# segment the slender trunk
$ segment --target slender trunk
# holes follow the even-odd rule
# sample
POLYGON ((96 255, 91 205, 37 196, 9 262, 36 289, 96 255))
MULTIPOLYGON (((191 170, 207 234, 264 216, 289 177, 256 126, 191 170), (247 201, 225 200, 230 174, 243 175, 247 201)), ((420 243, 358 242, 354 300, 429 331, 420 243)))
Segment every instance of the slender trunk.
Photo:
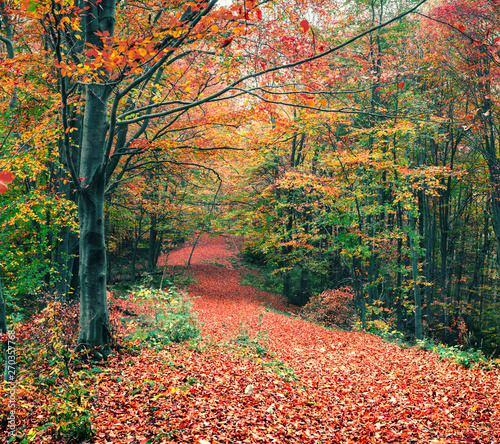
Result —
POLYGON ((490 160, 489 164, 489 168, 491 185, 491 197, 492 219, 496 242, 497 264, 500 268, 500 166, 498 161, 496 158, 490 160))
POLYGON ((292 300, 291 299, 291 275, 290 270, 285 270, 283 276, 283 295, 286 299, 288 301, 292 300))
POLYGON ((195 249, 201 236, 203 232, 203 231, 201 228, 196 239, 193 245, 190 255, 188 259, 187 266, 189 268, 191 264, 191 260, 195 249))
POLYGON ((139 225, 137 230, 135 230, 135 236, 133 249, 132 253, 131 276, 132 282, 135 283, 136 279, 136 271, 137 255, 139 243, 142 236, 142 224, 143 214, 141 213, 139 221, 139 225))
MULTIPOLYGON (((4 374, 4 381, 8 381, 12 382, 16 380, 15 351, 15 346, 13 342, 10 337, 4 342, 5 355, 4 374)), ((0 284, 0 334, 8 334, 6 315, 6 309, 5 304, 2 293, 1 281, 0 284)))
POLYGON ((301 269, 300 284, 301 291, 300 298, 300 305, 303 305, 308 301, 309 297, 309 270, 305 264, 301 269))
MULTIPOLYGON (((397 244, 397 261, 398 263, 396 281, 396 308, 397 326, 397 330, 401 332, 403 331, 403 323, 402 300, 403 296, 402 281, 403 275, 402 271, 403 259, 402 251, 403 243, 403 239, 400 237, 398 237, 397 244)), ((401 203, 398 201, 397 208, 397 212, 396 217, 398 229, 402 229, 402 219, 403 219, 401 203)))
POLYGON ((153 273, 156 267, 158 255, 157 257, 157 251, 158 233, 156 228, 157 226, 157 220, 156 215, 151 215, 151 224, 149 240, 148 261, 148 272, 153 273))
POLYGON ((442 316, 441 321, 445 329, 444 333, 445 338, 448 334, 449 320, 449 284, 450 280, 449 259, 452 252, 449 238, 451 229, 450 224, 450 208, 451 186, 451 180, 449 177, 444 191, 441 198, 440 218, 441 238, 441 283, 440 302, 442 306, 442 316))
POLYGON ((68 227, 64 227, 58 234, 58 238, 55 249, 54 262, 59 267, 58 278, 55 288, 58 295, 67 300, 71 299, 71 295, 77 290, 72 287, 73 275, 72 277, 73 265, 78 256, 75 253, 75 242, 77 245, 77 234, 71 232, 68 227))
MULTIPOLYGON (((435 248, 435 237, 436 233, 435 226, 435 217, 433 218, 434 222, 431 219, 431 215, 429 197, 423 192, 422 197, 424 230, 425 256, 425 275, 426 283, 430 283, 433 282, 433 268, 434 270, 433 260, 435 248)), ((433 318, 432 305, 433 301, 432 296, 432 288, 430 285, 426 285, 424 289, 425 294, 427 326, 431 326, 433 323, 433 318)))
POLYGON ((414 289, 415 315, 415 337, 417 340, 422 339, 422 304, 420 290, 420 285, 418 281, 419 277, 418 262, 418 252, 416 248, 416 243, 415 238, 416 234, 415 217, 411 209, 409 213, 410 231, 409 236, 412 274, 414 289))
POLYGON ((353 284, 355 295, 357 302, 359 310, 360 318, 363 330, 366 330, 367 326, 366 317, 366 307, 364 295, 363 290, 362 280, 360 276, 359 263, 359 259, 353 258, 353 265, 352 270, 353 284))

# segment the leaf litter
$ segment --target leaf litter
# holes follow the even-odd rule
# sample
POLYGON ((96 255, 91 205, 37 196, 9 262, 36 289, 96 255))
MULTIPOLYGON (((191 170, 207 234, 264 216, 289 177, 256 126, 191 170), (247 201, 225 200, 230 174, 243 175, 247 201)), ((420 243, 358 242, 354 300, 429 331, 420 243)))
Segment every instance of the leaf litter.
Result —
MULTIPOLYGON (((404 349, 365 332, 345 332, 326 329, 293 316, 287 316, 264 308, 270 306, 287 312, 294 311, 280 297, 239 283, 241 271, 232 264, 234 238, 202 239, 193 254, 191 272, 196 281, 188 286, 189 295, 195 298, 193 308, 202 324, 203 340, 197 345, 171 345, 162 349, 144 348, 137 357, 121 352, 111 358, 104 371, 94 375, 95 398, 89 408, 94 415, 95 437, 89 442, 118 444, 125 443, 411 443, 500 443, 500 370, 465 369, 454 363, 440 360, 429 352, 413 348, 404 349)), ((185 265, 191 252, 189 245, 169 254, 168 265, 185 265)))

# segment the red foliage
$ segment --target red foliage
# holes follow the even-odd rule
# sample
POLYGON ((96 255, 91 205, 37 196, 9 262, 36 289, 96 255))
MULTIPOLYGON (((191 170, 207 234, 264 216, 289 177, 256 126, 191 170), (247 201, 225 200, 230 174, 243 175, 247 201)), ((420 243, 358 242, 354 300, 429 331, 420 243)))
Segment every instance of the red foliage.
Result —
POLYGON ((222 40, 220 44, 220 48, 224 48, 230 45, 233 40, 233 38, 227 38, 223 40, 222 40))
POLYGON ((332 290, 327 290, 318 295, 314 295, 306 305, 302 308, 300 312, 302 316, 309 320, 331 326, 346 329, 352 328, 356 318, 353 307, 354 293, 352 289, 348 287, 332 290))
POLYGON ((8 187, 8 183, 12 182, 14 179, 14 177, 12 173, 8 171, 0 171, 0 194, 2 194, 7 191, 8 187))

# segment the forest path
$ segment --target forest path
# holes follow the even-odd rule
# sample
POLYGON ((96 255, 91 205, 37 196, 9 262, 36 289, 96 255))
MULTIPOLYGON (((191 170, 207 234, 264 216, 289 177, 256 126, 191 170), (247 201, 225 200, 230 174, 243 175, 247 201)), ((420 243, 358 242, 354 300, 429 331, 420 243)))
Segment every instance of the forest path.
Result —
MULTIPOLYGON (((195 248, 191 263, 192 276, 198 281, 188 286, 189 296, 195 297, 194 308, 203 324, 203 333, 215 339, 229 341, 243 328, 251 330, 253 335, 264 332, 268 339, 268 349, 292 371, 297 379, 288 386, 268 378, 259 377, 260 360, 246 363, 247 380, 255 386, 255 397, 260 397, 261 412, 256 416, 267 419, 257 424, 249 439, 241 442, 335 442, 470 443, 500 443, 500 371, 467 370, 453 363, 440 361, 433 354, 413 348, 403 349, 365 332, 337 332, 265 309, 262 303, 286 310, 281 297, 240 284, 241 271, 235 268, 231 259, 237 252, 235 242, 230 238, 220 237, 216 239, 203 238, 195 248), (283 440, 274 440, 275 434, 266 434, 266 429, 275 431, 279 424, 283 440), (268 405, 270 411, 262 411, 268 405)), ((186 265, 192 248, 188 245, 170 253, 168 265, 186 265)), ((235 427, 248 426, 248 418, 235 427)))

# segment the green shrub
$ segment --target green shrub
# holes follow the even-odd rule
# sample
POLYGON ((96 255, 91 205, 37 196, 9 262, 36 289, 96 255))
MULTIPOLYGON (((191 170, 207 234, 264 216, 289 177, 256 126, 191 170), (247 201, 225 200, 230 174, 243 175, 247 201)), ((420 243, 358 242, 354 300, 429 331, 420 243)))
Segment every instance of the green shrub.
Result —
POLYGON ((425 349, 437 355, 441 359, 447 359, 459 364, 466 368, 471 368, 477 365, 488 366, 489 362, 488 361, 481 351, 471 349, 467 350, 462 350, 459 345, 451 346, 446 346, 442 344, 436 343, 430 339, 425 338, 425 339, 416 341, 416 345, 418 348, 425 349))
POLYGON ((145 340, 151 345, 162 345, 187 341, 196 340, 200 335, 199 323, 197 319, 197 314, 191 311, 192 303, 186 296, 180 293, 173 287, 165 291, 141 287, 137 287, 130 295, 130 299, 144 306, 144 310, 137 317, 133 322, 135 328, 129 337, 133 340, 145 340))
MULTIPOLYGON (((54 298, 47 298, 41 303, 47 307, 31 318, 30 322, 19 328, 20 333, 16 351, 18 358, 18 377, 16 384, 19 392, 25 393, 25 399, 19 401, 19 405, 27 409, 39 407, 33 404, 43 398, 46 424, 42 426, 31 428, 26 436, 18 436, 14 439, 21 439, 25 442, 31 442, 37 437, 50 435, 54 442, 82 442, 93 437, 92 416, 88 406, 89 401, 92 397, 92 382, 90 377, 81 369, 78 357, 74 352, 78 328, 78 306, 60 302, 54 298), (36 392, 36 399, 31 396, 36 392)), ((0 412, 0 416, 8 412, 0 412)))

